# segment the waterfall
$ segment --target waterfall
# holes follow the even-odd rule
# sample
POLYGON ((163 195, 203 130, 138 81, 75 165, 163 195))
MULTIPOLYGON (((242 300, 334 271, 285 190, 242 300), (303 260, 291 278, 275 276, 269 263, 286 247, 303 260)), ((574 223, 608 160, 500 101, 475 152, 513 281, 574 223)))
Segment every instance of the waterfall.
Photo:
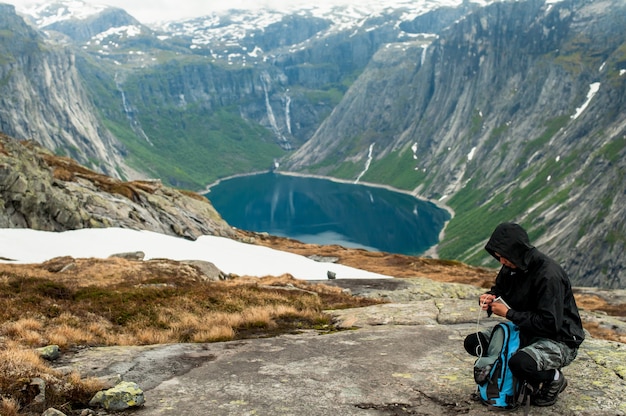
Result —
POLYGON ((118 73, 116 73, 114 78, 116 86, 122 97, 122 101, 123 109, 129 121, 132 130, 138 135, 148 142, 152 146, 154 146, 150 139, 144 131, 139 122, 135 117, 132 109, 127 100, 125 93, 123 89, 122 82, 118 78, 118 73))
POLYGON ((281 147, 286 150, 292 150, 292 146, 288 140, 281 132, 279 128, 270 102, 269 95, 268 86, 270 78, 269 74, 263 73, 260 78, 261 78, 263 88, 265 96, 265 101, 267 114, 271 129, 281 142, 281 147))
POLYGON ((354 182, 354 184, 357 184, 361 178, 368 170, 370 166, 372 159, 373 148, 375 144, 376 143, 372 143, 369 147, 368 155, 367 158, 364 169, 358 176, 354 182))
POLYGON ((285 94, 285 118, 286 122, 287 130, 290 135, 292 134, 290 116, 290 106, 291 100, 290 96, 286 93, 285 94))
POLYGON ((421 57, 421 61, 420 66, 423 66, 425 61, 427 49, 428 49, 428 45, 424 45, 422 51, 421 57))

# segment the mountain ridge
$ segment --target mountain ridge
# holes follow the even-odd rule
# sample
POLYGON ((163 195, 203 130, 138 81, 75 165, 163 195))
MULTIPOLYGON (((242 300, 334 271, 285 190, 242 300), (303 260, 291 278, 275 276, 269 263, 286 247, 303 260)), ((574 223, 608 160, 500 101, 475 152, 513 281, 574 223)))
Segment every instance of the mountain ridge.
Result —
POLYGON ((341 177, 354 177, 368 161, 369 170, 362 176, 365 181, 383 181, 450 205, 456 212, 439 247, 442 256, 482 264, 487 260, 480 245, 499 221, 514 220, 525 224, 539 246, 564 262, 575 281, 615 287, 621 286, 625 268, 612 260, 623 253, 624 228, 620 188, 623 167, 625 117, 622 100, 616 97, 624 90, 623 36, 617 34, 618 16, 624 16, 624 8, 613 2, 564 2, 548 5, 538 1, 489 5, 446 29, 430 46, 416 43, 404 53, 411 57, 401 68, 390 52, 381 49, 333 113, 307 143, 290 156, 285 169, 305 170, 341 177), (598 52, 586 57, 571 44, 581 37, 604 31, 613 36, 598 35, 598 52), (506 42, 518 53, 505 68, 499 45, 506 42), (613 8, 615 12, 608 22, 597 11, 613 8), (373 91, 378 100, 368 100, 363 91, 373 91), (383 72, 387 76, 385 85, 376 81, 383 72), (378 114, 392 115, 384 121, 378 114), (337 137, 355 137, 341 142, 337 137), (585 212, 571 212, 586 206, 585 212), (404 112, 391 106, 404 106, 404 112), (605 241, 600 250, 597 241, 605 241))
MULTIPOLYGON (((103 137, 110 133, 118 142, 102 144, 104 149, 116 149, 113 155, 77 158, 101 170, 93 160, 108 157, 109 172, 122 178, 141 174, 181 188, 201 189, 223 176, 274 168, 389 185, 450 206, 455 213, 438 248, 439 255, 480 265, 488 261, 480 246, 497 223, 508 219, 526 225, 538 247, 562 261, 576 283, 610 288, 624 286, 626 267, 621 259, 626 239, 623 217, 624 96, 626 65, 623 29, 624 4, 611 0, 547 2, 534 0, 488 4, 446 2, 444 9, 427 2, 360 16, 340 32, 329 17, 291 14, 267 25, 272 31, 246 31, 242 22, 198 19, 176 38, 149 27, 122 26, 99 37, 65 46, 77 56, 72 69, 83 79, 96 115, 103 137), (202 39, 216 39, 220 29, 251 36, 242 38, 234 35, 211 45, 195 43, 202 39)), ((72 156, 82 147, 89 148, 88 140, 71 146, 54 150, 72 156)), ((24 81, 1 90, 6 98, 24 90, 24 81)), ((32 122, 31 129, 49 131, 51 126, 32 122)), ((69 41, 45 31, 54 42, 69 41)), ((2 119, 3 128, 12 124, 2 119)))

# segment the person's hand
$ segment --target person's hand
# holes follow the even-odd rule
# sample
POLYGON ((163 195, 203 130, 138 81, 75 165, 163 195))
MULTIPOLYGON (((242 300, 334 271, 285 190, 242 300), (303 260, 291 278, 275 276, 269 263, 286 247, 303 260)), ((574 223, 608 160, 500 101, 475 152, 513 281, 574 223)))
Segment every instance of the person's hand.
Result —
POLYGON ((482 310, 488 310, 493 301, 496 297, 495 295, 485 293, 480 296, 479 301, 482 310))
POLYGON ((509 309, 505 304, 498 302, 491 302, 490 305, 492 313, 499 316, 504 317, 506 317, 506 315, 509 309))

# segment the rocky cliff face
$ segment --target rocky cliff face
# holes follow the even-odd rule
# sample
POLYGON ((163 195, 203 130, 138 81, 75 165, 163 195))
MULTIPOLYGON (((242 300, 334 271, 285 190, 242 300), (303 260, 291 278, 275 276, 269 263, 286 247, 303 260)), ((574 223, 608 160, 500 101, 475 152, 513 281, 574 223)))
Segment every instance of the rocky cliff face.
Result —
POLYGON ((287 168, 355 178, 363 170, 371 148, 373 159, 362 180, 387 182, 446 203, 456 211, 439 250, 442 256, 478 263, 483 257, 482 244, 499 221, 514 220, 525 224, 538 247, 563 261, 576 284, 622 287, 626 284, 626 266, 621 260, 626 237, 623 184, 626 143, 626 113, 623 99, 626 88, 625 37, 620 28, 626 16, 626 9, 620 1, 545 3, 538 1, 495 4, 481 9, 450 26, 433 43, 417 42, 403 46, 402 52, 382 48, 312 139, 290 157, 287 168))
POLYGON ((120 143, 100 122, 97 111, 90 100, 82 80, 78 73, 73 52, 66 48, 45 43, 43 38, 15 14, 14 6, 0 5, 0 80, 0 105, 2 112, 0 119, 0 130, 16 138, 35 140, 51 150, 68 155, 102 172, 117 176, 126 169, 123 155, 124 151, 120 143))
POLYGON ((153 231, 193 239, 201 235, 234 236, 234 232, 221 218, 206 198, 193 193, 186 193, 163 186, 159 181, 145 181, 123 182, 87 169, 68 158, 55 156, 32 142, 19 142, 0 133, 0 201, 3 207, 0 217, 0 228, 28 228, 51 231, 86 228, 119 227, 153 231))

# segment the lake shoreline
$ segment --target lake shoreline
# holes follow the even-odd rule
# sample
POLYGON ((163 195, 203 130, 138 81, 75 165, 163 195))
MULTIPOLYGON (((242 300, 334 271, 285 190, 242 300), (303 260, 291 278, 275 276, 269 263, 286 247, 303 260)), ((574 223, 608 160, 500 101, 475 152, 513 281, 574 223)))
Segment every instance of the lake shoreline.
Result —
POLYGON ((440 200, 434 200, 424 197, 413 191, 409 191, 393 187, 389 185, 367 182, 342 179, 328 176, 314 174, 286 171, 281 171, 270 169, 267 170, 236 174, 221 178, 208 185, 203 192, 199 192, 203 195, 209 194, 212 188, 218 185, 223 181, 238 178, 265 174, 270 173, 286 176, 321 179, 337 183, 356 185, 385 189, 389 191, 408 195, 423 202, 431 203, 437 207, 446 211, 451 216, 444 224, 438 236, 438 243, 427 249, 421 256, 426 257, 439 258, 437 248, 439 244, 443 239, 445 235, 445 230, 449 222, 455 215, 454 210, 440 200))

